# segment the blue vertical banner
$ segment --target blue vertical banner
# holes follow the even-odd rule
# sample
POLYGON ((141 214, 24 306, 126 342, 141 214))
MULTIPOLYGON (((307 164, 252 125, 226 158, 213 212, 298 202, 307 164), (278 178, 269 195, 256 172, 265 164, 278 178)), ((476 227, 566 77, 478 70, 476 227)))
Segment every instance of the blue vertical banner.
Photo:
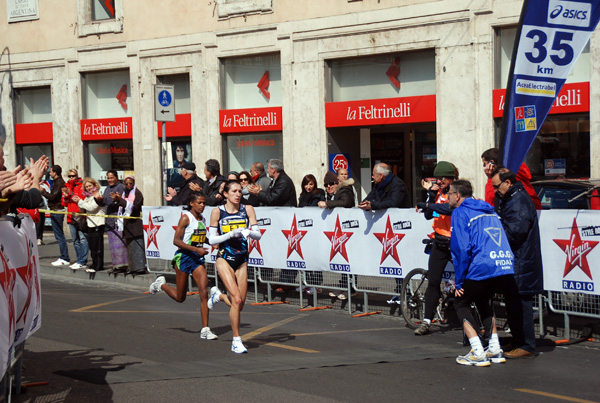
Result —
POLYGON ((573 66, 600 20, 600 0, 524 0, 518 32, 516 36, 507 88, 507 98, 504 110, 501 137, 500 159, 504 165, 513 171, 517 172, 548 114, 551 107, 573 66))

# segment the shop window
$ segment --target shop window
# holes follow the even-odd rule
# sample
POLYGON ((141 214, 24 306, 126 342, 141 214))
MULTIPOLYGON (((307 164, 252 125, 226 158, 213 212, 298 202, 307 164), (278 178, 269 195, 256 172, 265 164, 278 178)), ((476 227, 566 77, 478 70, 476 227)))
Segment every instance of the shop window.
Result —
POLYGON ((266 165, 268 159, 278 159, 283 160, 282 133, 256 133, 258 134, 230 135, 224 137, 226 143, 225 148, 227 151, 224 173, 231 171, 250 171, 251 165, 255 162, 261 162, 266 165))
POLYGON ((264 13, 269 13, 273 11, 273 0, 216 0, 217 6, 217 11, 219 19, 226 19, 249 14, 264 13))
MULTIPOLYGON (((559 178, 586 179, 590 177, 590 126, 589 113, 573 114, 549 115, 546 119, 527 154, 525 161, 531 172, 534 180, 559 178)), ((496 119, 496 138, 498 143, 502 119, 496 119)))
MULTIPOLYGON (((171 140, 165 143, 165 147, 167 159, 167 165, 168 169, 167 174, 167 186, 174 188, 178 191, 183 185, 185 181, 181 174, 181 169, 184 163, 189 162, 193 162, 192 157, 192 153, 191 138, 181 139, 171 140)), ((197 164, 197 172, 201 172, 200 164, 197 164)))
POLYGON ((88 160, 86 161, 88 165, 86 171, 89 176, 99 181, 102 186, 107 186, 106 177, 106 172, 111 169, 118 171, 118 176, 121 180, 128 175, 133 175, 134 171, 133 164, 133 145, 131 140, 124 141, 88 142, 84 143, 87 150, 88 160))
MULTIPOLYGON (((517 27, 511 27, 509 28, 500 28, 496 30, 496 44, 495 48, 496 58, 495 67, 496 65, 495 82, 494 84, 496 89, 507 87, 511 61, 515 39, 517 34, 517 27)), ((575 63, 565 83, 590 82, 590 45, 588 41, 581 54, 575 63)))
POLYGON ((415 96, 435 94, 436 89, 435 74, 435 50, 430 50, 399 53, 329 61, 329 88, 328 101, 337 102, 371 99, 376 99, 415 96))
POLYGON ((109 33, 119 33, 123 32, 123 7, 122 0, 77 0, 78 10, 78 31, 79 37, 109 33))
POLYGON ((36 161, 43 155, 47 156, 50 160, 49 166, 53 166, 52 149, 52 144, 38 144, 34 145, 21 145, 17 146, 17 164, 22 166, 22 167, 30 165, 30 159, 36 161))
POLYGON ((277 54, 238 58, 228 58, 222 60, 224 96, 223 103, 224 109, 239 109, 282 106, 282 100, 280 56, 277 54))
POLYGON ((15 90, 16 122, 18 124, 39 123, 52 121, 51 92, 50 87, 41 87, 43 88, 19 89, 15 90))
POLYGON ((169 85, 173 85, 175 90, 175 110, 177 114, 187 114, 191 113, 190 83, 189 78, 189 74, 176 74, 172 75, 166 75, 158 77, 159 84, 169 85))
POLYGON ((87 73, 82 76, 83 100, 84 119, 114 118, 117 117, 127 117, 131 116, 130 99, 130 83, 128 70, 115 71, 98 73, 87 73))

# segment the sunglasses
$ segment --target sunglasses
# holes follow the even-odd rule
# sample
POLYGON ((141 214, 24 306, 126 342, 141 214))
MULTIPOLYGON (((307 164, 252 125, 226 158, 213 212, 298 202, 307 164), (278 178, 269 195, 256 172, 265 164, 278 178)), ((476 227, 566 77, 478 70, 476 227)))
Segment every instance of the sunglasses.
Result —
POLYGON ((492 185, 493 188, 497 190, 504 182, 505 182, 507 181, 503 181, 497 185, 492 185))
POLYGON ((248 178, 240 178, 240 182, 248 182, 249 181, 248 178))
POLYGON ((69 178, 75 178, 78 176, 74 175, 68 175, 69 178))

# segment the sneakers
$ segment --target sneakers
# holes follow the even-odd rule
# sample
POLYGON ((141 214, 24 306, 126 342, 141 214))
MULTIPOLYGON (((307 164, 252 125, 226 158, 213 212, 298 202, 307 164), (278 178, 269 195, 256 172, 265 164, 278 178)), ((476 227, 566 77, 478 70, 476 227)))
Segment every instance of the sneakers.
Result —
POLYGON ((219 296, 220 298, 221 293, 217 286, 214 286, 210 289, 208 303, 208 308, 212 310, 213 309, 215 304, 216 304, 220 301, 219 296))
POLYGON ((84 269, 87 267, 84 265, 82 265, 78 263, 75 263, 69 266, 69 267, 74 270, 84 269))
POLYGON ((237 341, 235 339, 232 343, 231 351, 238 354, 247 353, 247 349, 246 348, 241 341, 237 341))
POLYGON ((37 245, 39 246, 44 245, 44 243, 41 239, 37 239, 37 245))
POLYGON ((164 276, 158 276, 155 281, 150 285, 149 290, 152 295, 156 294, 161 291, 161 286, 166 283, 166 280, 164 276))
POLYGON ((337 294, 333 291, 331 291, 328 293, 329 297, 333 298, 337 298, 337 294))
POLYGON ((489 347, 485 349, 486 357, 487 355, 488 360, 495 364, 504 363, 506 362, 506 358, 504 358, 503 354, 503 350, 500 348, 493 350, 489 347))
POLYGON ((398 296, 394 296, 390 298, 392 299, 387 300, 387 302, 389 305, 393 305, 396 304, 401 305, 402 303, 401 298, 398 296))
POLYGON ((86 268, 86 272, 89 273, 96 273, 96 270, 92 268, 86 268))
POLYGON ((347 292, 344 292, 340 293, 337 297, 338 299, 343 301, 348 299, 347 294, 347 292))
POLYGON ((430 324, 426 323, 428 322, 423 321, 419 326, 414 332, 415 335, 425 335, 430 333, 430 324))
POLYGON ((201 329, 201 335, 200 333, 201 339, 210 340, 214 340, 218 338, 218 336, 212 332, 210 328, 209 327, 205 327, 201 329))
POLYGON ((70 264, 71 263, 67 261, 60 258, 55 261, 51 263, 51 265, 56 266, 66 266, 70 264))
POLYGON ((456 362, 461 365, 483 367, 491 365, 485 352, 479 356, 475 355, 472 349, 468 354, 461 356, 456 357, 456 362))

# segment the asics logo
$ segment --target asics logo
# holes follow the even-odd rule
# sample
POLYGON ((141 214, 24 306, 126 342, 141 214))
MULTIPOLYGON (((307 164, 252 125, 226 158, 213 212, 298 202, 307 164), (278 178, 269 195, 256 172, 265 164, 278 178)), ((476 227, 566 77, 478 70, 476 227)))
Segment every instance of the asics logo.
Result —
POLYGON ((548 10, 548 22, 554 24, 577 26, 589 26, 589 18, 591 14, 591 4, 559 0, 550 0, 548 10))

